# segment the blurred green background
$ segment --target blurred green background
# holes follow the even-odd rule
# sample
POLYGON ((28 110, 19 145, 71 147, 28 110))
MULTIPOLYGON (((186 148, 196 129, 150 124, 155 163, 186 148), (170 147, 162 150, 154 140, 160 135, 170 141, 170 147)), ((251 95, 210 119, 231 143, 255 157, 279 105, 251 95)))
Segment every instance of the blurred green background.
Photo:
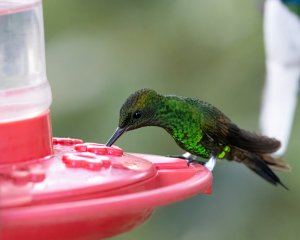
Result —
MULTIPOLYGON (((145 87, 156 89, 160 93, 197 97, 210 102, 218 107, 242 127, 258 131, 258 120, 264 76, 264 53, 262 33, 262 2, 258 0, 244 0, 208 1, 191 0, 187 1, 163 0, 144 1, 134 0, 125 1, 75 0, 44 0, 44 9, 46 44, 47 74, 53 91, 52 115, 54 135, 59 136, 80 138, 90 142, 105 143, 117 126, 119 108, 126 97, 135 90, 145 87)), ((203 239, 300 239, 300 165, 299 152, 300 112, 298 107, 289 146, 285 156, 293 168, 293 172, 288 174, 280 174, 282 181, 292 190, 288 191, 280 187, 273 187, 241 165, 227 162, 219 162, 214 173, 213 195, 198 195, 191 199, 158 209, 147 223, 132 231, 113 238, 114 240, 137 239, 180 239, 184 240, 203 239)), ((183 153, 163 129, 150 127, 127 133, 116 143, 126 151, 166 155, 183 153)))

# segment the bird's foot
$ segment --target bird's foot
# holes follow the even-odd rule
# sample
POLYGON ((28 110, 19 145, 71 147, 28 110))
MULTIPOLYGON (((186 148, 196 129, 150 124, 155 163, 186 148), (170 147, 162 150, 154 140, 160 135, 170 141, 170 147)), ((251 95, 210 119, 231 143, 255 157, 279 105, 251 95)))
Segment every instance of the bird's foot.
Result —
POLYGON ((188 154, 185 154, 181 155, 168 155, 167 157, 177 158, 182 159, 187 161, 187 165, 190 166, 191 163, 195 163, 203 165, 205 164, 205 162, 198 160, 196 156, 190 154, 186 155, 188 154))
POLYGON ((176 158, 182 159, 187 160, 185 159, 187 158, 182 155, 168 155, 165 157, 176 158))

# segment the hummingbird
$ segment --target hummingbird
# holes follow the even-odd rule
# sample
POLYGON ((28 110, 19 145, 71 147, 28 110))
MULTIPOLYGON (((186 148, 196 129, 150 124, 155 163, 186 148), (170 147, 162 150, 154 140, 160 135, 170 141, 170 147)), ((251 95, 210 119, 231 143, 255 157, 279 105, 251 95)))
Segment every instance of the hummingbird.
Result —
POLYGON ((289 165, 280 158, 276 158, 270 155, 280 147, 280 143, 278 140, 257 134, 240 128, 218 109, 212 105, 204 101, 194 98, 171 95, 162 95, 151 89, 141 89, 130 95, 123 104, 120 110, 118 127, 106 144, 108 146, 112 145, 126 132, 143 127, 152 126, 161 127, 169 133, 178 145, 178 146, 191 155, 187 159, 189 163, 195 161, 195 156, 204 159, 208 159, 212 157, 219 159, 225 159, 245 164, 246 166, 267 181, 274 185, 280 184, 287 189, 287 188, 276 175, 272 170, 280 170, 285 171, 290 169, 289 165))

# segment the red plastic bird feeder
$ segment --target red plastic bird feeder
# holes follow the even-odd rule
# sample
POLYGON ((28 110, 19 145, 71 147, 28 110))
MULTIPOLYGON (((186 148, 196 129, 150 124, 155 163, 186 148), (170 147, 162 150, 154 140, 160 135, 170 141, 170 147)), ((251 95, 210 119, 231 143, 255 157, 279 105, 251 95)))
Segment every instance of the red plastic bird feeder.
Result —
POLYGON ((211 194, 212 175, 208 168, 198 164, 188 167, 184 160, 151 155, 125 153, 116 146, 108 147, 102 144, 86 143, 79 139, 59 138, 52 138, 52 134, 49 108, 51 103, 51 92, 47 80, 45 70, 42 6, 40 0, 13 1, 0 0, 0 236, 0 240, 37 239, 64 239, 100 239, 128 231, 148 219, 154 208, 182 200, 200 193, 211 194))

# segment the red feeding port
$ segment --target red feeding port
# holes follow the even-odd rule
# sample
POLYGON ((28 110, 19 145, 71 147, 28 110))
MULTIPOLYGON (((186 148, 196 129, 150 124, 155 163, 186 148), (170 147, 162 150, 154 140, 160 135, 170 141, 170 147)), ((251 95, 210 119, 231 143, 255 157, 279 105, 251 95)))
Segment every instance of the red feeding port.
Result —
POLYGON ((199 164, 188 166, 184 160, 151 155, 123 153, 122 149, 114 146, 108 147, 101 144, 87 143, 74 139, 53 138, 54 154, 49 157, 37 159, 15 164, 0 165, 0 191, 1 195, 0 210, 0 240, 17 239, 100 239, 128 231, 145 221, 151 214, 154 208, 188 198, 200 193, 210 194, 213 174, 205 167, 199 164), (102 149, 100 152, 92 149, 102 149))

